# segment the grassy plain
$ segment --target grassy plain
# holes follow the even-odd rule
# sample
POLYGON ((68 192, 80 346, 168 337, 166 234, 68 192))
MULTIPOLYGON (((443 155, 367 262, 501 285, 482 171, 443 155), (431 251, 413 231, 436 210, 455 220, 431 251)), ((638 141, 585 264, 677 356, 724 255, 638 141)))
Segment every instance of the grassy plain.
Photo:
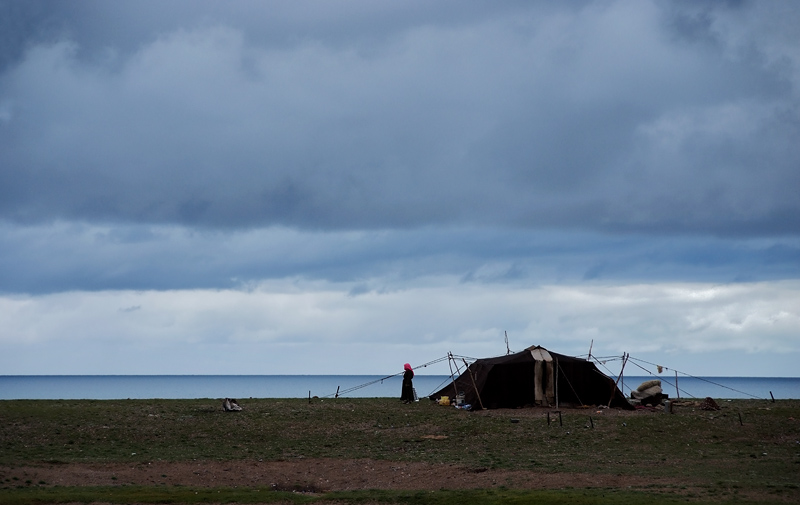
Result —
POLYGON ((243 412, 223 413, 218 400, 0 401, 0 504, 108 502, 113 503, 266 503, 270 502, 405 503, 676 503, 681 502, 800 503, 800 401, 788 400, 773 402, 754 400, 720 401, 721 411, 705 411, 690 403, 677 406, 673 414, 647 411, 627 412, 604 409, 562 409, 561 414, 543 409, 528 409, 467 412, 423 401, 408 406, 393 399, 242 399, 243 412), (505 481, 486 489, 457 489, 445 483, 419 490, 319 490, 311 494, 282 489, 265 492, 257 486, 128 485, 113 482, 100 486, 56 486, 45 481, 26 481, 13 472, 15 468, 60 467, 82 464, 147 464, 151 462, 300 462, 312 459, 330 461, 384 461, 428 464, 432 468, 457 467, 480 473, 523 472, 529 479, 559 482, 558 475, 593 474, 610 484, 556 489, 521 489, 505 481), (619 485, 629 479, 635 486, 619 485))

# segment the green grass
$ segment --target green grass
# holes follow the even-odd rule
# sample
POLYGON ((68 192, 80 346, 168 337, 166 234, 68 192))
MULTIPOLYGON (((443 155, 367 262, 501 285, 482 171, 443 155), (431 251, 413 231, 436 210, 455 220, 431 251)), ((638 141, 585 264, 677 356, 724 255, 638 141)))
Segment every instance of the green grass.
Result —
MULTIPOLYGON (((548 426, 545 409, 466 412, 429 403, 404 405, 394 399, 271 399, 241 400, 243 412, 222 413, 218 400, 33 401, 0 401, 0 465, 10 466, 51 462, 125 462, 209 460, 281 460, 313 457, 445 463, 477 468, 534 470, 538 472, 581 472, 648 477, 666 477, 689 481, 713 495, 732 497, 753 492, 780 500, 800 497, 800 401, 736 400, 722 403, 723 411, 711 412, 680 406, 673 415, 639 412, 623 415, 591 410, 565 412, 560 426, 556 415, 548 426), (425 435, 444 435, 444 440, 429 439, 425 435)), ((28 493, 49 493, 51 488, 17 482, 0 482, 0 502, 6 504, 28 493)), ((458 501, 455 494, 440 492, 400 499, 401 494, 387 493, 384 502, 439 503, 437 499, 458 501)), ((504 499, 525 501, 536 493, 506 491, 504 499)), ((141 488, 114 488, 113 493, 142 492, 141 488)), ((178 493, 186 490, 156 489, 152 493, 178 493)), ((481 494, 480 503, 493 503, 491 495, 481 494)), ((357 496, 337 495, 349 502, 358 502, 357 496)), ((136 502, 153 503, 160 501, 137 497, 136 502)), ((594 501, 604 493, 590 491, 594 501)), ((191 502, 182 493, 179 502, 191 502)), ((232 500, 246 502, 243 496, 232 500)))

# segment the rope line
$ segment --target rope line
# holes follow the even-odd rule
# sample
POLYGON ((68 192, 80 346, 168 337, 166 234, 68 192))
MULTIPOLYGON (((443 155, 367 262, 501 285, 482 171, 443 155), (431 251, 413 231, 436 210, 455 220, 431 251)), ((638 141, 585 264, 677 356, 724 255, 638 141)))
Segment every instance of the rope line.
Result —
MULTIPOLYGON (((758 399, 766 399, 701 377, 695 376, 675 369, 660 365, 641 359, 629 356, 629 360, 640 369, 646 372, 650 376, 657 377, 662 381, 678 390, 691 399, 697 397, 672 383, 668 380, 657 375, 645 368, 639 362, 666 370, 671 370, 676 373, 720 387, 747 396, 758 399)), ((405 372, 400 372, 383 377, 327 395, 322 398, 330 398, 338 396, 344 396, 358 390, 401 375, 405 372)), ((465 356, 451 354, 447 355, 417 366, 413 369, 423 368, 453 358, 458 358, 474 362, 477 358, 465 356)), ((622 358, 618 356, 607 356, 603 357, 591 356, 591 359, 606 370, 611 375, 615 375, 606 365, 607 362, 621 360, 622 358)), ((430 394, 441 389, 448 381, 452 382, 452 378, 448 377, 435 389, 430 394)), ((457 374, 455 377, 456 381, 462 373, 457 364, 457 374)), ((578 356, 578 357, 585 356, 588 358, 588 354, 578 356)), ((622 381, 623 390, 626 386, 622 381)), ((632 392, 632 388, 628 387, 628 390, 632 392)), ((574 393, 574 388, 569 384, 574 393)))
MULTIPOLYGON (((605 362, 612 361, 618 361, 623 359, 619 356, 598 356, 592 355, 591 358, 596 361, 601 361, 605 362)), ((575 356, 574 357, 586 359, 588 362, 588 354, 584 354, 575 356)))
MULTIPOLYGON (((691 378, 703 381, 719 387, 720 387, 745 395, 758 399, 766 399, 761 397, 723 385, 707 379, 700 377, 694 376, 690 374, 677 370, 671 369, 673 371, 691 378)), ((635 360, 657 367, 661 366, 654 363, 651 363, 642 359, 637 359, 635 360)), ((666 370, 671 370, 667 367, 662 367, 666 370)), ((648 371, 648 373, 652 373, 648 371)))
POLYGON ((583 405, 583 403, 579 396, 570 382, 568 377, 564 372, 557 360, 556 359, 556 363, 559 369, 566 380, 571 389, 575 395, 576 398, 581 405, 583 405))
MULTIPOLYGON (((605 366, 605 363, 609 361, 613 361, 612 359, 608 359, 598 358, 593 356, 598 365, 602 366, 610 375, 614 375, 614 374, 609 368, 605 366), (600 359, 604 359, 601 363, 600 359)), ((623 359, 617 356, 617 357, 615 358, 620 360, 623 359)))
MULTIPOLYGON (((405 372, 403 371, 377 379, 362 384, 338 391, 338 393, 331 393, 322 397, 325 398, 340 397, 377 383, 381 383, 385 380, 402 375, 405 372)), ((449 358, 445 356, 417 366, 414 369, 424 368, 430 365, 433 365, 449 358)))
MULTIPOLYGON (((651 371, 646 369, 634 361, 633 364, 646 372, 652 376, 657 377, 663 382, 665 382, 669 385, 684 393, 687 397, 695 399, 697 398, 694 395, 682 389, 677 387, 671 383, 667 380, 655 375, 651 371)), ((633 389, 629 388, 632 393, 633 389)), ((629 358, 629 360, 633 358, 629 358)), ((657 366, 659 365, 654 365, 657 366)))

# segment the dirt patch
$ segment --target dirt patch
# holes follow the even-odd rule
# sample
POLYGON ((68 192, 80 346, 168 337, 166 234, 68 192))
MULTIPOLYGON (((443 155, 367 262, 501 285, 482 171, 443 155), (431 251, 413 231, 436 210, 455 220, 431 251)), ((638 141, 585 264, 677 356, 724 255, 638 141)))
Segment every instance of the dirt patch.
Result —
POLYGON ((0 467, 0 480, 46 486, 154 485, 179 485, 197 487, 232 487, 236 486, 314 492, 367 489, 422 490, 489 488, 499 486, 521 489, 544 489, 601 487, 608 488, 676 485, 675 480, 601 474, 563 473, 552 473, 518 470, 500 470, 439 464, 366 460, 300 459, 289 461, 236 461, 220 462, 214 461, 87 464, 76 463, 58 464, 45 463, 38 465, 11 467, 0 467))

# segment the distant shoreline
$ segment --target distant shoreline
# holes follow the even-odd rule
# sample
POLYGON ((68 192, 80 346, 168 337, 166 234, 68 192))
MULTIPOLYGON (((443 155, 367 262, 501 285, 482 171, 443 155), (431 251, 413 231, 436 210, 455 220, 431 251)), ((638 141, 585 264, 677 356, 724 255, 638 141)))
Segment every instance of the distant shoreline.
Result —
MULTIPOLYGON (((333 398, 339 390, 341 396, 356 398, 385 398, 400 397, 401 376, 359 375, 0 375, 0 400, 23 399, 149 399, 153 398, 176 399, 211 398, 304 398, 311 397, 333 398)), ((800 377, 678 377, 680 393, 675 389, 674 376, 624 376, 620 388, 626 396, 643 381, 655 378, 660 379, 665 393, 674 398, 703 398, 707 396, 722 399, 771 399, 770 391, 776 399, 800 399, 800 377)), ((419 397, 423 398, 447 385, 453 379, 448 375, 431 375, 418 374, 413 381, 419 397)))

